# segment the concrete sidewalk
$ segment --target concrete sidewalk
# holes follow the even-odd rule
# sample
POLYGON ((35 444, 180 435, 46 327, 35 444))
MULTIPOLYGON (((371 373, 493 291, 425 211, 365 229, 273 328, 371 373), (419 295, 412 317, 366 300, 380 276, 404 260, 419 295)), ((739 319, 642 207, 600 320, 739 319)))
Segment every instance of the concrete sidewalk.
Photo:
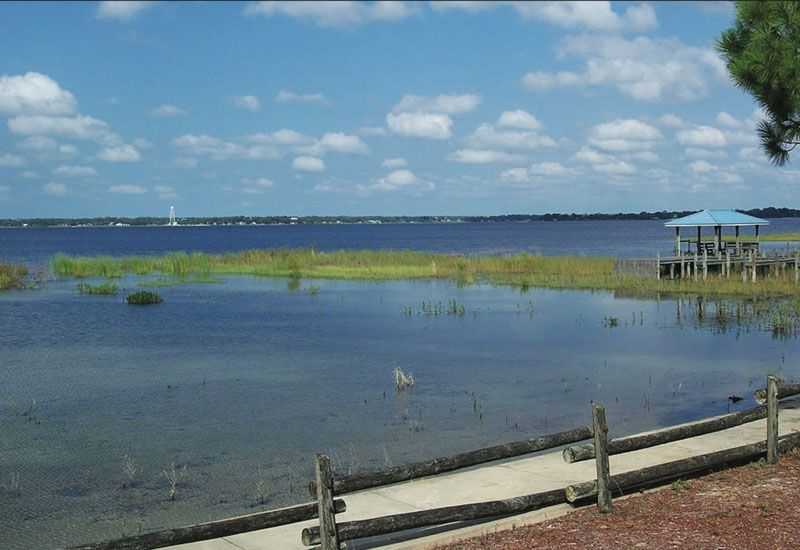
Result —
MULTIPOLYGON (((487 465, 345 495, 339 498, 346 500, 347 512, 336 515, 337 521, 349 521, 453 505, 509 498, 563 487, 595 478, 595 462, 591 460, 570 464, 564 463, 559 451, 491 463, 487 465)), ((610 467, 612 475, 649 466, 766 440, 766 421, 762 420, 726 430, 610 457, 610 467)), ((554 518, 572 510, 569 504, 561 504, 525 514, 481 523, 451 525, 386 536, 370 540, 348 541, 348 548, 415 549, 427 548, 464 537, 554 518)), ((301 529, 318 523, 314 520, 209 541, 170 547, 175 550, 304 550, 300 538, 301 529)), ((791 400, 781 404, 780 433, 785 434, 800 430, 800 400, 791 400)))

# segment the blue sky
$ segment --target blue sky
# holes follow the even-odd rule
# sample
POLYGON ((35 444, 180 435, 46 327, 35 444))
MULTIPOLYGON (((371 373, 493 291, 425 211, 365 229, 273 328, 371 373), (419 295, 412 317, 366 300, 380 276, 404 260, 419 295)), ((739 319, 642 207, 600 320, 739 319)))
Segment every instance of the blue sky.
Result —
POLYGON ((760 114, 750 97, 730 84, 723 64, 713 49, 714 40, 734 19, 733 6, 723 3, 538 2, 534 3, 275 2, 223 3, 138 2, 31 3, 0 3, 0 142, 0 217, 164 215, 174 204, 179 216, 205 215, 472 214, 621 211, 798 205, 794 198, 800 171, 770 166, 759 151, 754 128, 760 114))

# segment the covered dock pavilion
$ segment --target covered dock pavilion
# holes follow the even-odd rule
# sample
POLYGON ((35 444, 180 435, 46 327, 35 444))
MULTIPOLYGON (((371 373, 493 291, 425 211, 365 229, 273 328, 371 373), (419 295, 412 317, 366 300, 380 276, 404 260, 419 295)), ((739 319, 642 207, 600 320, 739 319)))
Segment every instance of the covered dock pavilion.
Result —
POLYGON ((699 254, 704 253, 718 255, 727 253, 734 256, 750 253, 752 251, 758 252, 759 244, 759 227, 769 225, 768 221, 733 210, 704 210, 694 214, 665 222, 665 227, 675 228, 675 255, 680 256, 683 252, 683 243, 687 244, 685 253, 691 253, 691 245, 694 244, 694 253, 699 254), (731 245, 723 239, 723 230, 727 227, 733 227, 735 231, 735 240, 731 245), (714 231, 714 241, 702 241, 702 228, 711 227, 714 231), (753 228, 753 239, 741 241, 740 231, 742 227, 753 228), (696 239, 681 239, 681 229, 689 229, 696 228, 696 239))
POLYGON ((695 280, 707 278, 709 271, 717 271, 722 278, 729 278, 732 270, 740 271, 743 280, 750 279, 755 282, 759 271, 764 272, 784 273, 787 267, 794 270, 795 283, 800 281, 800 258, 796 254, 767 256, 760 251, 759 242, 759 227, 770 225, 768 221, 733 210, 704 210, 693 214, 666 222, 664 227, 675 228, 674 256, 664 257, 658 256, 656 270, 658 279, 667 274, 670 279, 691 277, 695 280), (735 229, 735 240, 726 240, 723 236, 723 229, 731 227, 735 229), (703 240, 703 228, 713 228, 714 234, 713 240, 703 240), (744 227, 753 229, 752 239, 743 239, 740 230, 744 227), (697 232, 690 238, 681 239, 681 229, 697 232))

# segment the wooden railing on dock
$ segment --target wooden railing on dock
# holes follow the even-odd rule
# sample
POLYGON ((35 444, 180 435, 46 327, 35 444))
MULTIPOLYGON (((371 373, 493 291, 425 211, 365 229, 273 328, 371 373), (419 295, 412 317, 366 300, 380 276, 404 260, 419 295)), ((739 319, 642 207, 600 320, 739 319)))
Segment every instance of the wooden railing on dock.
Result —
MULTIPOLYGON (((393 467, 377 471, 353 475, 334 480, 334 494, 340 495, 368 488, 376 487, 429 476, 499 460, 520 456, 558 447, 591 438, 593 433, 591 428, 586 426, 526 440, 508 443, 458 454, 453 456, 436 458, 432 460, 393 467)), ((314 497, 317 493, 316 482, 312 480, 309 484, 309 493, 314 497)))
MULTIPOLYGON (((154 532, 96 543, 71 547, 67 550, 144 550, 161 548, 174 545, 204 541, 313 519, 318 517, 318 503, 310 503, 282 509, 260 512, 222 520, 154 532)), ((343 500, 337 499, 332 501, 331 506, 339 513, 346 511, 346 505, 343 500)))
POLYGON ((308 546, 320 544, 321 550, 339 550, 344 541, 439 525, 494 518, 527 512, 564 502, 574 503, 591 498, 596 499, 599 511, 613 512, 612 496, 729 466, 753 461, 766 456, 771 463, 777 461, 779 455, 800 446, 800 432, 778 437, 778 402, 780 398, 800 394, 800 385, 783 384, 773 377, 768 377, 766 390, 756 392, 756 399, 763 393, 766 397, 767 405, 728 415, 670 428, 649 434, 607 441, 607 426, 604 408, 598 404, 593 405, 593 444, 567 448, 562 455, 568 462, 595 458, 597 465, 597 479, 556 490, 537 493, 504 500, 465 504, 342 523, 335 529, 337 534, 336 545, 326 541, 318 526, 301 530, 301 541, 308 546), (691 457, 611 476, 608 458, 609 454, 621 453, 727 429, 767 417, 766 440, 752 444, 691 457))

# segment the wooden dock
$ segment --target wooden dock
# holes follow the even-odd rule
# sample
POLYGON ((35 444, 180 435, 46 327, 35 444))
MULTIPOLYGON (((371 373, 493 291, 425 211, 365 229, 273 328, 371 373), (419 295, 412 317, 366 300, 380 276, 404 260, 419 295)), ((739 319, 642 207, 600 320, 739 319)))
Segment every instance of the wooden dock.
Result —
POLYGON ((656 278, 706 280, 711 273, 720 278, 740 277, 744 281, 750 280, 754 282, 760 277, 771 276, 792 276, 797 283, 800 279, 800 257, 797 253, 769 255, 752 251, 746 254, 734 254, 728 253, 710 254, 706 252, 699 254, 683 254, 663 257, 659 255, 654 263, 656 278))

